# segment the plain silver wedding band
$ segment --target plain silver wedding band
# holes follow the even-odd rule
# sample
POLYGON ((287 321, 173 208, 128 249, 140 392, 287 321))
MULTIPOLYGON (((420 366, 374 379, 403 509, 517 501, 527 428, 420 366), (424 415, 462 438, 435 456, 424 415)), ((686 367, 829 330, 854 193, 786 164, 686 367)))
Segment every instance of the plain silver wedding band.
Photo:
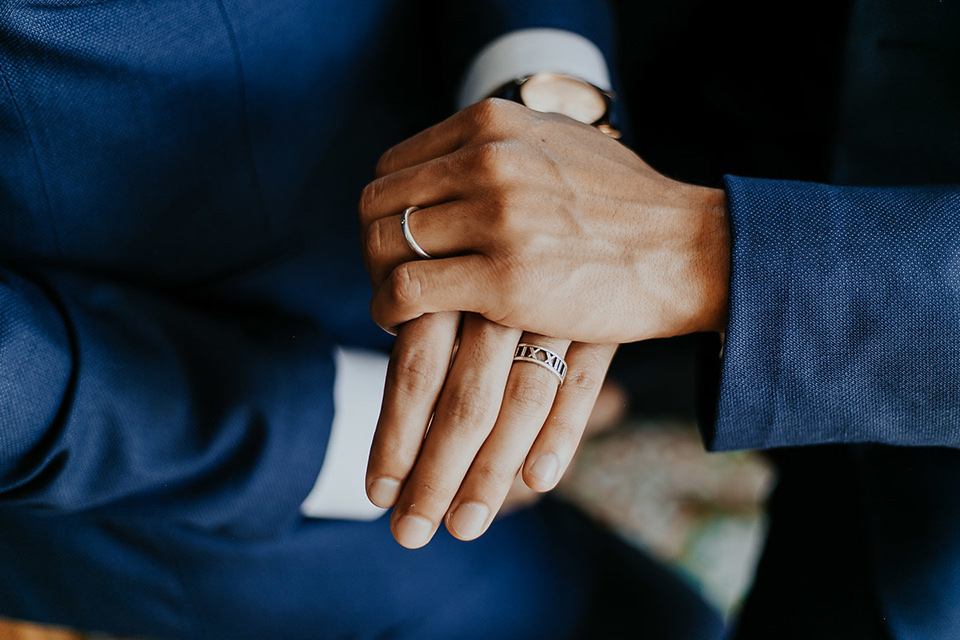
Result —
POLYGON ((420 208, 416 206, 410 206, 405 209, 401 216, 400 223, 403 236, 411 250, 420 257, 426 259, 433 259, 433 257, 421 248, 414 238, 411 232, 408 219, 410 214, 420 208))

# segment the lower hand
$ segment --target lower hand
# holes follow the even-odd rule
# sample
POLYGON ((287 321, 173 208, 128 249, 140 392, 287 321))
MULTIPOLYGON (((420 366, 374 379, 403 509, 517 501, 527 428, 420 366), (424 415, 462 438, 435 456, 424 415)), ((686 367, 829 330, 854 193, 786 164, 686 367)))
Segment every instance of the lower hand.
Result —
POLYGON ((461 318, 460 313, 441 313, 423 316, 400 327, 390 363, 381 414, 371 451, 367 474, 368 497, 380 507, 395 506, 390 523, 395 537, 404 547, 417 548, 427 543, 443 521, 452 535, 463 540, 475 539, 489 527, 520 471, 525 485, 540 493, 554 487, 573 457, 616 346, 571 343, 500 326, 473 314, 463 314, 459 348, 451 366, 450 359, 461 318), (546 368, 527 362, 512 362, 519 341, 533 343, 565 356, 569 370, 564 384, 558 389, 558 378, 546 368))

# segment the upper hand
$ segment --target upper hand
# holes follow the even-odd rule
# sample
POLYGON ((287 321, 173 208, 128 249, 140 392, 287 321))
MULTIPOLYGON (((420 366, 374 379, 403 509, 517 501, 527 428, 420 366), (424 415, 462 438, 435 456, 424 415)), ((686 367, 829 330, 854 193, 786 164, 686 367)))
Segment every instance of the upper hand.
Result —
POLYGON ((387 329, 426 313, 445 310, 475 311, 497 323, 584 342, 623 342, 700 331, 722 331, 726 320, 730 246, 724 192, 685 184, 661 176, 627 148, 592 128, 559 115, 538 113, 507 101, 486 99, 387 151, 378 165, 378 178, 365 189, 360 208, 365 234, 365 256, 376 289, 370 310, 378 323, 387 329), (413 260, 401 234, 398 213, 412 204, 422 208, 411 215, 411 228, 420 245, 439 260, 413 260))

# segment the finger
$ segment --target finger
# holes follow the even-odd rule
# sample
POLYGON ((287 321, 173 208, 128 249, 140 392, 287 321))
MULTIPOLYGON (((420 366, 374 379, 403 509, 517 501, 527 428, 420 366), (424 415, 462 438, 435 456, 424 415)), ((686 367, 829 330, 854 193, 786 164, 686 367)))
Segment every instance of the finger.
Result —
POLYGON ((408 167, 374 180, 365 187, 361 194, 359 209, 361 225, 365 227, 375 220, 398 213, 410 206, 418 206, 423 208, 462 197, 468 190, 470 183, 462 179, 463 162, 460 154, 439 157, 420 164, 408 167))
MULTIPOLYGON (((453 310, 470 311, 485 315, 493 308, 505 286, 509 285, 498 279, 489 259, 482 255, 473 254, 443 259, 410 261, 402 263, 392 270, 375 291, 371 301, 371 316, 377 324, 387 330, 426 313, 453 310)), ((500 321, 507 314, 501 313, 494 320, 500 321)))
MULTIPOLYGON (((476 216, 471 215, 469 203, 461 201, 455 201, 414 211, 408 214, 406 222, 408 231, 422 249, 435 258, 457 254, 472 249, 476 216)), ((403 262, 422 259, 413 250, 404 237, 401 221, 403 215, 394 215, 375 220, 367 227, 364 248, 365 259, 374 287, 379 286, 392 270, 403 262)))
POLYGON ((463 321, 459 350, 441 393, 429 432, 423 444, 420 455, 397 501, 392 520, 392 531, 400 544, 409 548, 416 548, 426 544, 436 531, 474 458, 493 426, 500 408, 513 354, 520 332, 502 327, 474 315, 465 315, 463 321))
POLYGON ((495 99, 487 99, 459 111, 442 122, 427 129, 389 149, 379 160, 376 170, 376 176, 381 177, 428 161, 452 153, 463 146, 482 129, 503 118, 506 113, 523 109, 519 105, 510 101, 495 99))
POLYGON ((366 481, 367 495, 375 505, 386 508, 394 505, 401 488, 416 460, 447 373, 461 315, 456 312, 425 315, 402 326, 398 334, 389 363, 381 410, 369 456, 366 481))
POLYGON ((523 479, 529 487, 538 491, 547 491, 556 486, 573 457, 578 446, 617 345, 574 343, 569 347, 566 358, 568 366, 565 382, 558 393, 549 415, 535 442, 530 450, 523 468, 523 479))
MULTIPOLYGON (((550 370, 530 361, 513 361, 498 418, 493 429, 478 453, 462 483, 447 515, 446 524, 451 534, 462 540, 473 540, 485 531, 500 508, 514 480, 551 409, 560 383, 559 378, 550 370)), ((524 333, 520 341, 548 349, 562 357, 570 342, 529 333, 524 333)))

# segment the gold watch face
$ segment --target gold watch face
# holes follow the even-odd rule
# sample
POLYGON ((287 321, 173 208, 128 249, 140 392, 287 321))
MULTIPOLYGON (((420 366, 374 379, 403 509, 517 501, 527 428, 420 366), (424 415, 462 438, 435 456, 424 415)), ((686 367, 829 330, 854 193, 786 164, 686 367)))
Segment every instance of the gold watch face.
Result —
POLYGON ((520 96, 524 105, 536 111, 561 114, 583 123, 592 124, 601 118, 607 111, 607 104, 603 94, 593 85, 571 77, 550 73, 538 73, 528 78, 520 87, 520 96))

